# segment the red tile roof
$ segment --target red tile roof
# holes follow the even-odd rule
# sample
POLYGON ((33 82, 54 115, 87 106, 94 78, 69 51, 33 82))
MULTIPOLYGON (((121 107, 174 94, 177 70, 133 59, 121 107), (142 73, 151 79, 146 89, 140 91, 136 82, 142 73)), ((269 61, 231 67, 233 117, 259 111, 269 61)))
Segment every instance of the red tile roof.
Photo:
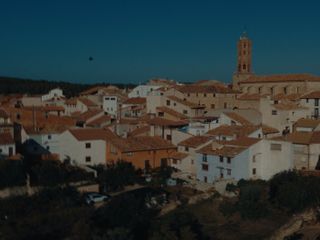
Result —
POLYGON ((147 122, 151 125, 166 126, 170 126, 175 127, 188 125, 188 121, 181 120, 179 121, 175 121, 162 118, 156 117, 151 119, 147 122))
POLYGON ((168 114, 179 119, 185 119, 189 118, 185 115, 174 110, 164 106, 160 106, 162 107, 157 107, 156 110, 158 112, 163 112, 168 114))
POLYGON ((248 126, 224 125, 222 125, 218 127, 207 132, 206 135, 213 136, 232 136, 236 135, 237 137, 246 136, 247 136, 255 131, 259 129, 259 126, 248 125, 248 126))
POLYGON ((179 98, 175 96, 168 96, 167 98, 171 100, 181 104, 188 107, 193 108, 191 109, 205 108, 205 105, 200 105, 184 100, 179 98))
POLYGON ((81 141, 100 140, 109 140, 113 138, 117 138, 117 137, 114 133, 107 129, 103 129, 85 128, 80 128, 76 129, 69 129, 69 131, 77 140, 81 141))
POLYGON ((281 75, 270 75, 262 76, 254 75, 249 78, 249 79, 239 82, 242 83, 251 83, 270 82, 295 82, 314 81, 320 81, 320 77, 309 74, 283 74, 281 75))
POLYGON ((138 137, 134 137, 125 139, 121 138, 114 138, 110 139, 111 143, 116 147, 122 152, 133 152, 142 151, 159 150, 172 149, 176 149, 176 146, 175 146, 171 143, 169 141, 165 140, 160 137, 156 136, 140 136, 138 137))
POLYGON ((95 119, 94 120, 87 123, 87 126, 101 126, 102 124, 109 123, 111 120, 111 116, 109 115, 102 115, 102 116, 95 119))
POLYGON ((306 94, 302 96, 301 95, 301 99, 319 99, 320 97, 320 91, 313 91, 313 92, 306 94))
POLYGON ((15 143, 13 138, 10 133, 0 133, 0 145, 10 145, 15 143))
POLYGON ((180 142, 180 143, 177 144, 180 146, 185 146, 195 148, 199 147, 199 146, 204 144, 210 141, 211 138, 207 136, 193 136, 185 140, 180 142))
POLYGON ((132 104, 136 105, 141 104, 146 104, 146 98, 138 97, 134 97, 136 98, 128 98, 125 102, 124 100, 123 104, 132 104))
POLYGON ((239 123, 244 126, 250 125, 254 125, 252 123, 240 115, 234 112, 224 112, 225 115, 231 119, 239 123))

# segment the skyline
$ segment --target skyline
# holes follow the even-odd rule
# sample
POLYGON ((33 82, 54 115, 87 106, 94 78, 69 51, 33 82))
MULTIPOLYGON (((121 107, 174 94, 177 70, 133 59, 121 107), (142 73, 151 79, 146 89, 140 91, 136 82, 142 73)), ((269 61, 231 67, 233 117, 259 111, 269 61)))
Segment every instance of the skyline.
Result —
POLYGON ((206 0, 196 4, 188 0, 182 3, 166 1, 137 1, 133 3, 128 1, 95 1, 90 3, 86 1, 57 1, 50 3, 32 0, 27 2, 13 1, 3 3, 0 16, 2 35, 0 39, 0 75, 4 76, 85 83, 106 82, 115 83, 135 83, 144 82, 153 77, 168 78, 183 82, 189 82, 204 79, 213 79, 230 83, 236 67, 236 44, 245 27, 253 44, 253 71, 258 74, 307 73, 320 75, 320 66, 318 58, 320 54, 320 34, 317 30, 320 17, 317 13, 319 3, 302 4, 269 2, 262 4, 251 1, 215 3, 206 0), (93 57, 93 61, 89 61, 89 57, 93 57))

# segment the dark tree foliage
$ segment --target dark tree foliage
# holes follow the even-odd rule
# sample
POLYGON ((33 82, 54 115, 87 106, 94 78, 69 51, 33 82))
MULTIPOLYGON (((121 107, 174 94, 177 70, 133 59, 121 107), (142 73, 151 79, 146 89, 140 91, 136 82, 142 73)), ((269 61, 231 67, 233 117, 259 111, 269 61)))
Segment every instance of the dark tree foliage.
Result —
POLYGON ((137 180, 138 176, 137 172, 132 164, 127 162, 121 161, 120 161, 115 164, 112 164, 108 165, 106 169, 100 167, 98 176, 99 182, 103 190, 108 191, 113 191, 122 190, 125 186, 134 184, 137 180))
MULTIPOLYGON (((102 85, 108 86, 109 84, 104 83, 94 84, 84 84, 74 83, 59 81, 33 80, 29 79, 25 79, 6 77, 0 77, 0 94, 44 94, 48 92, 54 88, 60 88, 64 91, 64 95, 68 97, 76 96, 81 92, 97 85, 101 86, 102 85)), ((130 84, 121 84, 113 83, 111 84, 117 86, 120 88, 131 88, 136 85, 130 84)))
POLYGON ((270 199, 276 206, 287 209, 291 212, 298 212, 303 210, 307 208, 317 206, 320 202, 320 178, 313 176, 305 176, 295 171, 286 171, 276 175, 271 179, 269 184, 270 188, 269 193, 270 199))
POLYGON ((238 209, 240 213, 242 218, 247 219, 258 219, 267 216, 269 211, 268 207, 268 203, 266 195, 266 189, 265 184, 254 183, 251 183, 243 185, 240 188, 240 193, 239 200, 237 204, 237 209, 238 209))
POLYGON ((1 200, 0 203, 0 239, 8 240, 19 239, 47 239, 51 240, 58 239, 64 239, 69 236, 73 227, 81 219, 90 217, 90 209, 84 207, 80 195, 75 188, 69 187, 64 188, 56 188, 46 189, 30 197, 24 196, 10 198, 1 200))
POLYGON ((31 185, 50 186, 54 186, 66 183, 79 181, 90 180, 94 177, 89 173, 88 173, 83 170, 73 166, 67 164, 63 164, 58 161, 53 161, 48 160, 44 161, 39 161, 34 165, 30 167, 31 185))
POLYGON ((26 175, 24 167, 22 161, 1 160, 0 161, 0 189, 8 187, 21 186, 25 185, 26 183, 26 175))
POLYGON ((180 240, 188 239, 192 240, 203 239, 208 239, 202 231, 202 226, 199 222, 197 218, 185 208, 181 208, 174 212, 169 214, 160 220, 160 221, 155 223, 153 228, 149 235, 152 240, 158 240, 162 239, 164 240, 175 239, 180 240))
POLYGON ((147 231, 150 227, 151 220, 157 215, 158 211, 159 210, 155 210, 147 208, 145 202, 145 194, 140 194, 126 193, 114 198, 111 202, 107 204, 103 207, 97 210, 92 218, 92 225, 96 227, 97 232, 102 236, 104 235, 107 229, 114 233, 120 230, 126 229, 126 232, 121 231, 122 236, 124 234, 129 238, 140 240, 147 239, 147 231))

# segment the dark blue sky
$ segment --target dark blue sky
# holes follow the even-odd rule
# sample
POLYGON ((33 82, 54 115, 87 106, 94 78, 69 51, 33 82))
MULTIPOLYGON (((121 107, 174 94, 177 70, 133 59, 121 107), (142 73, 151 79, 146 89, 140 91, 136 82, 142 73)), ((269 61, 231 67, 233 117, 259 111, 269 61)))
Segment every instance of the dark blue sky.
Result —
POLYGON ((249 35, 253 42, 253 70, 259 74, 286 73, 302 73, 306 72, 320 75, 320 3, 316 1, 268 1, 158 0, 100 0, 83 1, 59 0, 50 1, 38 0, 0 0, 0 75, 39 79, 58 80, 77 82, 143 82, 153 77, 167 77, 180 81, 193 81, 201 79, 214 79, 229 82, 236 65, 236 43, 245 25, 249 35), (93 62, 88 60, 89 56, 94 57, 93 62))

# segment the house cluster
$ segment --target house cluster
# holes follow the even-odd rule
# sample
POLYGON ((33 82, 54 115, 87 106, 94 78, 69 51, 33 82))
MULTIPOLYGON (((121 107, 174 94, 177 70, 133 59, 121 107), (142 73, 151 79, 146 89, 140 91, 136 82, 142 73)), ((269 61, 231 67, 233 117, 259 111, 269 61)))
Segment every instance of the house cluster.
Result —
POLYGON ((224 179, 268 179, 278 172, 291 169, 314 171, 320 170, 320 120, 319 116, 320 78, 309 74, 293 74, 260 76, 251 72, 251 41, 244 33, 238 43, 238 65, 231 84, 227 85, 216 80, 203 80, 188 84, 184 84, 165 79, 153 79, 132 89, 120 89, 114 86, 96 86, 85 91, 72 98, 65 97, 61 89, 53 89, 47 94, 40 96, 18 95, 0 96, 0 158, 19 159, 26 155, 45 159, 52 159, 69 162, 70 164, 91 166, 101 164, 107 165, 120 161, 131 162, 136 168, 147 169, 163 166, 172 166, 182 175, 205 182, 210 183, 224 179))

